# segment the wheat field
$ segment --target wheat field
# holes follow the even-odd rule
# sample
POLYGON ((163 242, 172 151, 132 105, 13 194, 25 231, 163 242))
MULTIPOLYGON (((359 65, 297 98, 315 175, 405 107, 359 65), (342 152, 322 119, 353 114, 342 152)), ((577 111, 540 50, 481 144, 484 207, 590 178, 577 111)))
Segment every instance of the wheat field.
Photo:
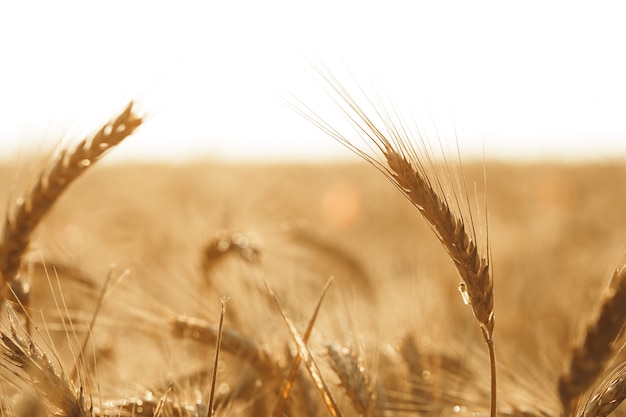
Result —
POLYGON ((617 412, 626 392, 622 329, 626 312, 626 272, 623 254, 626 237, 626 202, 621 191, 626 184, 625 164, 508 163, 490 160, 442 163, 424 157, 402 137, 367 136, 380 146, 383 159, 360 153, 369 163, 319 164, 229 164, 212 161, 182 164, 95 164, 143 122, 130 106, 92 137, 59 155, 0 167, 5 221, 0 258, 3 307, 0 331, 2 416, 282 416, 352 415, 375 416, 603 416, 617 412))

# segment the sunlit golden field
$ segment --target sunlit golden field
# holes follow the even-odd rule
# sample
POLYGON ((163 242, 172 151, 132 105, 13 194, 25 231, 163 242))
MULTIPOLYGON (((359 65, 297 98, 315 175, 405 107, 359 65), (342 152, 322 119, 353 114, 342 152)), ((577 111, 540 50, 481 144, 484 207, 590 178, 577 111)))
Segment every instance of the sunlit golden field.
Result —
POLYGON ((561 2, 375 2, 165 2, 138 0, 121 2, 0 2, 0 275, 0 417, 626 417, 626 235, 626 62, 622 54, 626 31, 623 9, 605 3, 561 2))
MULTIPOLYGON (((271 416, 296 349, 290 332, 264 283, 274 291, 302 336, 329 277, 335 277, 322 303, 307 346, 343 415, 487 415, 489 411, 489 360, 480 329, 458 290, 460 278, 443 248, 416 209, 382 174, 368 164, 300 165, 236 165, 208 162, 178 165, 156 164, 119 165, 99 163, 74 182, 59 198, 34 233, 20 271, 32 284, 27 309, 32 324, 28 331, 54 367, 83 397, 87 415, 206 415, 211 382, 222 296, 227 298, 215 393, 216 415, 271 416), (76 372, 72 372, 84 340, 88 340, 76 372)), ((495 333, 498 379, 498 415, 560 416, 558 379, 567 366, 571 348, 580 341, 586 325, 595 317, 600 299, 615 268, 621 265, 626 239, 626 167, 622 164, 559 165, 555 163, 513 164, 487 160, 484 164, 466 162, 463 167, 477 235, 490 238, 495 296, 495 333), (483 170, 487 179, 486 215, 483 170)), ((4 402, 1 415, 46 415, 58 402, 23 365, 16 368, 6 348, 2 362, 4 402)), ((282 415, 319 416, 330 413, 303 362, 282 415)), ((17 198, 29 189, 46 162, 12 164, 2 168, 0 190, 5 209, 13 211, 17 198)), ((27 323, 15 306, 14 320, 27 323)), ((8 332, 5 308, 3 332, 8 332)))

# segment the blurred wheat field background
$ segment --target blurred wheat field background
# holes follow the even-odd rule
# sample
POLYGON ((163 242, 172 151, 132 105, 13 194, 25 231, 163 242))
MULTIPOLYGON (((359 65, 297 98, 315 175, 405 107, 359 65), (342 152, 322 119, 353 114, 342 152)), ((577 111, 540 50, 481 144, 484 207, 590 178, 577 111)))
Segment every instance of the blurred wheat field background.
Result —
MULTIPOLYGON (((38 227, 22 260, 19 274, 30 281, 26 322, 20 319, 18 307, 3 310, 2 415, 190 415, 206 415, 222 297, 228 297, 216 384, 216 415, 272 415, 293 356, 298 352, 281 315, 270 299, 265 282, 276 294, 303 335, 327 279, 334 276, 307 345, 343 415, 487 415, 489 411, 489 368, 483 340, 458 290, 459 277, 447 255, 415 208, 380 173, 367 164, 229 164, 209 162, 190 164, 105 164, 92 167, 62 194, 38 227), (35 368, 60 375, 72 388, 74 399, 61 401, 37 372, 14 357, 16 345, 40 360, 35 368)), ((463 172, 471 190, 478 183, 477 200, 484 200, 483 173, 487 175, 489 233, 494 273, 499 415, 560 416, 558 382, 573 347, 597 309, 598 301, 624 251, 626 202, 621 191, 626 183, 626 168, 621 164, 514 164, 488 160, 483 163, 464 163, 463 172)), ((297 416, 327 415, 329 411, 302 364, 282 414, 297 416)), ((8 215, 46 163, 2 167, 0 192, 8 215)))

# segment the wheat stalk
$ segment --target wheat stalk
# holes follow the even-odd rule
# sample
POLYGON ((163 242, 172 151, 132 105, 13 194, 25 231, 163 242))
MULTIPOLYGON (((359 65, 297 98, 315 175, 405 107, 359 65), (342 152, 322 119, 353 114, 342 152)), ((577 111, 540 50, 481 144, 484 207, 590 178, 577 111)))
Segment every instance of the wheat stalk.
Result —
POLYGON ((133 112, 133 102, 130 102, 122 113, 101 128, 93 137, 87 138, 77 144, 74 148, 63 150, 52 165, 42 172, 34 186, 24 197, 18 200, 13 214, 6 216, 0 248, 0 278, 4 297, 6 297, 6 284, 12 282, 16 277, 24 254, 29 244, 33 231, 49 211, 55 202, 68 186, 104 155, 107 151, 116 146, 135 131, 142 123, 142 119, 133 112))
POLYGON ((220 318, 218 326, 215 354, 212 374, 208 405, 207 408, 207 417, 211 417, 214 413, 214 408, 215 390, 217 379, 217 373, 219 362, 219 357, 221 346, 222 337, 223 331, 223 323, 226 310, 227 299, 222 297, 221 302, 221 309, 220 318))
POLYGON ((594 384, 606 365, 607 361, 614 352, 613 344, 620 333, 626 319, 626 264, 614 271, 610 284, 603 296, 597 317, 593 322, 588 325, 583 342, 572 349, 571 360, 568 368, 561 376, 558 383, 558 390, 560 399, 563 406, 563 415, 566 416, 573 412, 581 395, 594 384))

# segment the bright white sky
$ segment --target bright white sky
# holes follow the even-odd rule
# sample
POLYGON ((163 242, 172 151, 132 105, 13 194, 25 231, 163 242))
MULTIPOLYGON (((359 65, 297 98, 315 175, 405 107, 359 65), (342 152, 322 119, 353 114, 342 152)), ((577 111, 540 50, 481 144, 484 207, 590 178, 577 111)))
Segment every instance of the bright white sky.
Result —
POLYGON ((454 127, 465 156, 481 156, 484 142, 486 157, 527 158, 626 158, 626 42, 625 7, 621 2, 585 2, 319 1, 309 2, 264 0, 260 1, 204 1, 2 2, 0 8, 0 135, 3 157, 58 144, 61 137, 71 144, 82 133, 93 130, 133 98, 148 115, 145 126, 115 151, 119 158, 156 157, 171 160, 176 157, 303 159, 323 160, 350 156, 349 152, 305 121, 280 100, 291 95, 335 118, 341 115, 329 104, 320 81, 314 77, 309 61, 326 65, 342 79, 349 79, 347 68, 362 85, 376 84, 378 93, 391 96, 414 119, 437 128, 445 140, 454 140, 454 127))

